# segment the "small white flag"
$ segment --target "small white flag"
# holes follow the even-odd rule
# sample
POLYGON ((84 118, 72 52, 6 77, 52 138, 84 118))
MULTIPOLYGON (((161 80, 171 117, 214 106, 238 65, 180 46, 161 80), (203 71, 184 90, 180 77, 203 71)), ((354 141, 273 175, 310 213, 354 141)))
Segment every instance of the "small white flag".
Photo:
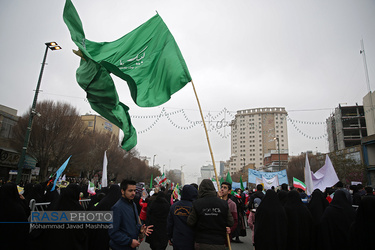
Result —
POLYGON ((306 152, 305 168, 304 171, 305 178, 306 192, 307 195, 311 195, 314 190, 313 189, 312 173, 310 169, 310 165, 308 159, 308 153, 306 152))
POLYGON ((339 179, 334 168, 332 163, 328 155, 329 154, 326 154, 326 158, 324 166, 322 167, 312 175, 313 185, 314 183, 314 189, 319 189, 323 192, 328 187, 334 186, 339 180, 339 179))
POLYGON ((102 176, 101 187, 104 188, 102 187, 106 187, 108 186, 107 179, 107 168, 108 162, 106 154, 106 150, 104 154, 103 167, 102 176))

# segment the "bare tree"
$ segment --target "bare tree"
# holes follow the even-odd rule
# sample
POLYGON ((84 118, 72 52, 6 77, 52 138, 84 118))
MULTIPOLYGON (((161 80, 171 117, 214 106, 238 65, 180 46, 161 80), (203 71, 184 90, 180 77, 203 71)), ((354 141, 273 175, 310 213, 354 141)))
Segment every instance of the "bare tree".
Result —
POLYGON ((117 136, 109 132, 99 132, 87 131, 86 135, 88 138, 89 147, 86 152, 85 159, 84 163, 79 167, 80 172, 87 178, 90 179, 99 174, 101 178, 103 166, 104 152, 107 151, 106 153, 108 161, 108 168, 107 166, 108 173, 110 173, 114 165, 121 161, 124 156, 124 151, 119 148, 119 140, 117 136))
MULTIPOLYGON (((288 163, 287 171, 288 179, 289 183, 292 184, 293 182, 293 177, 294 177, 304 182, 305 182, 304 171, 306 159, 306 155, 302 153, 302 155, 297 156, 290 159, 288 163)), ((321 165, 321 160, 318 159, 316 155, 308 155, 309 162, 311 171, 315 172, 316 171, 321 167, 324 165, 321 165)))
MULTIPOLYGON (((52 101, 44 101, 36 104, 36 110, 42 115, 34 118, 28 149, 28 153, 37 159, 40 170, 40 180, 45 181, 48 175, 48 168, 51 167, 53 172, 64 163, 67 158, 72 155, 69 165, 81 165, 84 159, 83 155, 88 148, 88 144, 84 132, 85 128, 76 109, 70 105, 65 103, 55 103, 52 101)), ((14 129, 15 147, 21 150, 23 143, 30 111, 21 117, 14 129)))
POLYGON ((331 160, 340 181, 347 185, 351 185, 351 181, 363 182, 361 183, 367 184, 367 180, 365 176, 366 170, 366 166, 362 163, 346 157, 344 154, 339 154, 339 155, 332 153, 329 156, 331 160))
MULTIPOLYGON (((40 181, 46 180, 48 175, 55 172, 71 154, 72 157, 66 170, 67 173, 73 176, 78 176, 83 173, 84 177, 91 179, 95 177, 99 179, 102 175, 104 152, 107 151, 108 165, 107 170, 109 179, 120 181, 125 178, 140 181, 149 182, 152 173, 155 177, 160 174, 160 170, 148 167, 145 162, 139 159, 139 153, 135 148, 127 152, 119 147, 119 141, 118 137, 110 133, 93 132, 86 129, 76 109, 69 104, 50 101, 44 101, 37 104, 36 109, 42 116, 34 118, 29 145, 27 153, 33 156, 37 159, 40 170, 40 181), (52 171, 47 170, 52 167, 52 171)), ((15 148, 21 150, 23 143, 30 111, 22 116, 13 130, 15 140, 14 144, 15 148)))

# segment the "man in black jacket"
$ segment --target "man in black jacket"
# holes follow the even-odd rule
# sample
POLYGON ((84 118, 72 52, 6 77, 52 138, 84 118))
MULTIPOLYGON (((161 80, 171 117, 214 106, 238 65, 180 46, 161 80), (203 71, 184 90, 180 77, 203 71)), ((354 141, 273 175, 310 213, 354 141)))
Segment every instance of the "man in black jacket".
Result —
POLYGON ((168 217, 167 224, 169 244, 172 245, 174 250, 189 250, 194 249, 194 232, 191 227, 187 226, 187 219, 191 211, 192 207, 192 202, 197 199, 198 194, 198 190, 194 186, 190 185, 185 185, 182 190, 181 196, 181 200, 171 206, 170 211, 168 217))
POLYGON ((254 194, 253 193, 250 197, 249 201, 247 205, 248 205, 249 209, 252 209, 253 207, 253 203, 255 198, 260 198, 262 200, 264 196, 263 190, 263 186, 260 184, 258 184, 257 186, 257 190, 254 194))
POLYGON ((198 199, 193 202, 193 207, 187 222, 189 226, 193 227, 195 234, 196 249, 213 249, 218 250, 225 249, 226 237, 226 233, 230 233, 230 228, 234 222, 232 215, 229 209, 227 201, 218 198, 212 181, 208 179, 204 179, 199 187, 198 199))

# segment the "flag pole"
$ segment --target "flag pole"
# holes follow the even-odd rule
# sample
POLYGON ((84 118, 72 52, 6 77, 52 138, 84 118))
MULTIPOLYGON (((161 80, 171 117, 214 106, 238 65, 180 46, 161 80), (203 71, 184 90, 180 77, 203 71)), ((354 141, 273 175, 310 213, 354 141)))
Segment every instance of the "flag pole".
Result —
MULTIPOLYGON (((203 114, 199 100, 195 87, 193 81, 191 81, 191 82, 198 105, 200 113, 204 127, 208 145, 212 161, 214 169, 215 177, 217 184, 218 190, 220 187, 220 181, 219 183, 217 172, 214 158, 210 142, 207 128, 205 122, 203 114)), ((231 246, 230 241, 229 234, 227 234, 227 238, 229 250, 231 250, 231 246)))

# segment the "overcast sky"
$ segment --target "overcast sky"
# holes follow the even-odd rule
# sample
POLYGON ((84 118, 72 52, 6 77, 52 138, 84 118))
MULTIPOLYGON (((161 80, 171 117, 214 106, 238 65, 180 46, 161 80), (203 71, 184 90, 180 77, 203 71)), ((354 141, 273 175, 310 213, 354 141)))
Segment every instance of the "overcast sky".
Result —
MULTIPOLYGON (((326 134, 325 120, 339 103, 349 105, 362 104, 362 98, 367 92, 363 58, 360 52, 360 39, 364 40, 371 89, 374 90, 375 72, 375 0, 312 0, 308 1, 292 0, 275 1, 247 0, 235 1, 213 0, 168 1, 154 0, 146 1, 110 0, 104 1, 72 0, 81 19, 87 39, 98 42, 115 40, 142 24, 158 12, 174 36, 184 57, 193 80, 205 115, 215 122, 221 120, 229 122, 238 110, 262 107, 285 107, 291 120, 319 123, 313 124, 288 123, 289 154, 296 155, 307 150, 328 152, 328 143, 326 139, 315 139, 326 134)), ((38 101, 50 99, 67 102, 76 107, 81 114, 95 113, 85 100, 85 92, 76 84, 75 73, 80 59, 71 52, 76 49, 62 17, 65 0, 49 1, 45 0, 31 1, 12 0, 0 2, 0 104, 16 109, 21 116, 31 105, 39 74, 46 42, 55 41, 64 49, 60 51, 49 51, 38 101)), ((200 121, 198 107, 191 84, 176 93, 168 103, 154 108, 138 108, 130 97, 126 82, 116 78, 115 82, 121 101, 130 107, 133 124, 139 133, 137 149, 142 156, 150 157, 151 165, 155 154, 155 163, 168 169, 178 169, 183 166, 187 183, 196 181, 201 166, 209 164, 211 160, 203 127, 198 126, 182 129, 191 125, 190 121, 200 121), (165 113, 170 113, 169 119, 164 115, 154 124, 163 109, 165 113)), ((228 160, 230 156, 230 127, 217 127, 209 133, 215 161, 228 160)))

